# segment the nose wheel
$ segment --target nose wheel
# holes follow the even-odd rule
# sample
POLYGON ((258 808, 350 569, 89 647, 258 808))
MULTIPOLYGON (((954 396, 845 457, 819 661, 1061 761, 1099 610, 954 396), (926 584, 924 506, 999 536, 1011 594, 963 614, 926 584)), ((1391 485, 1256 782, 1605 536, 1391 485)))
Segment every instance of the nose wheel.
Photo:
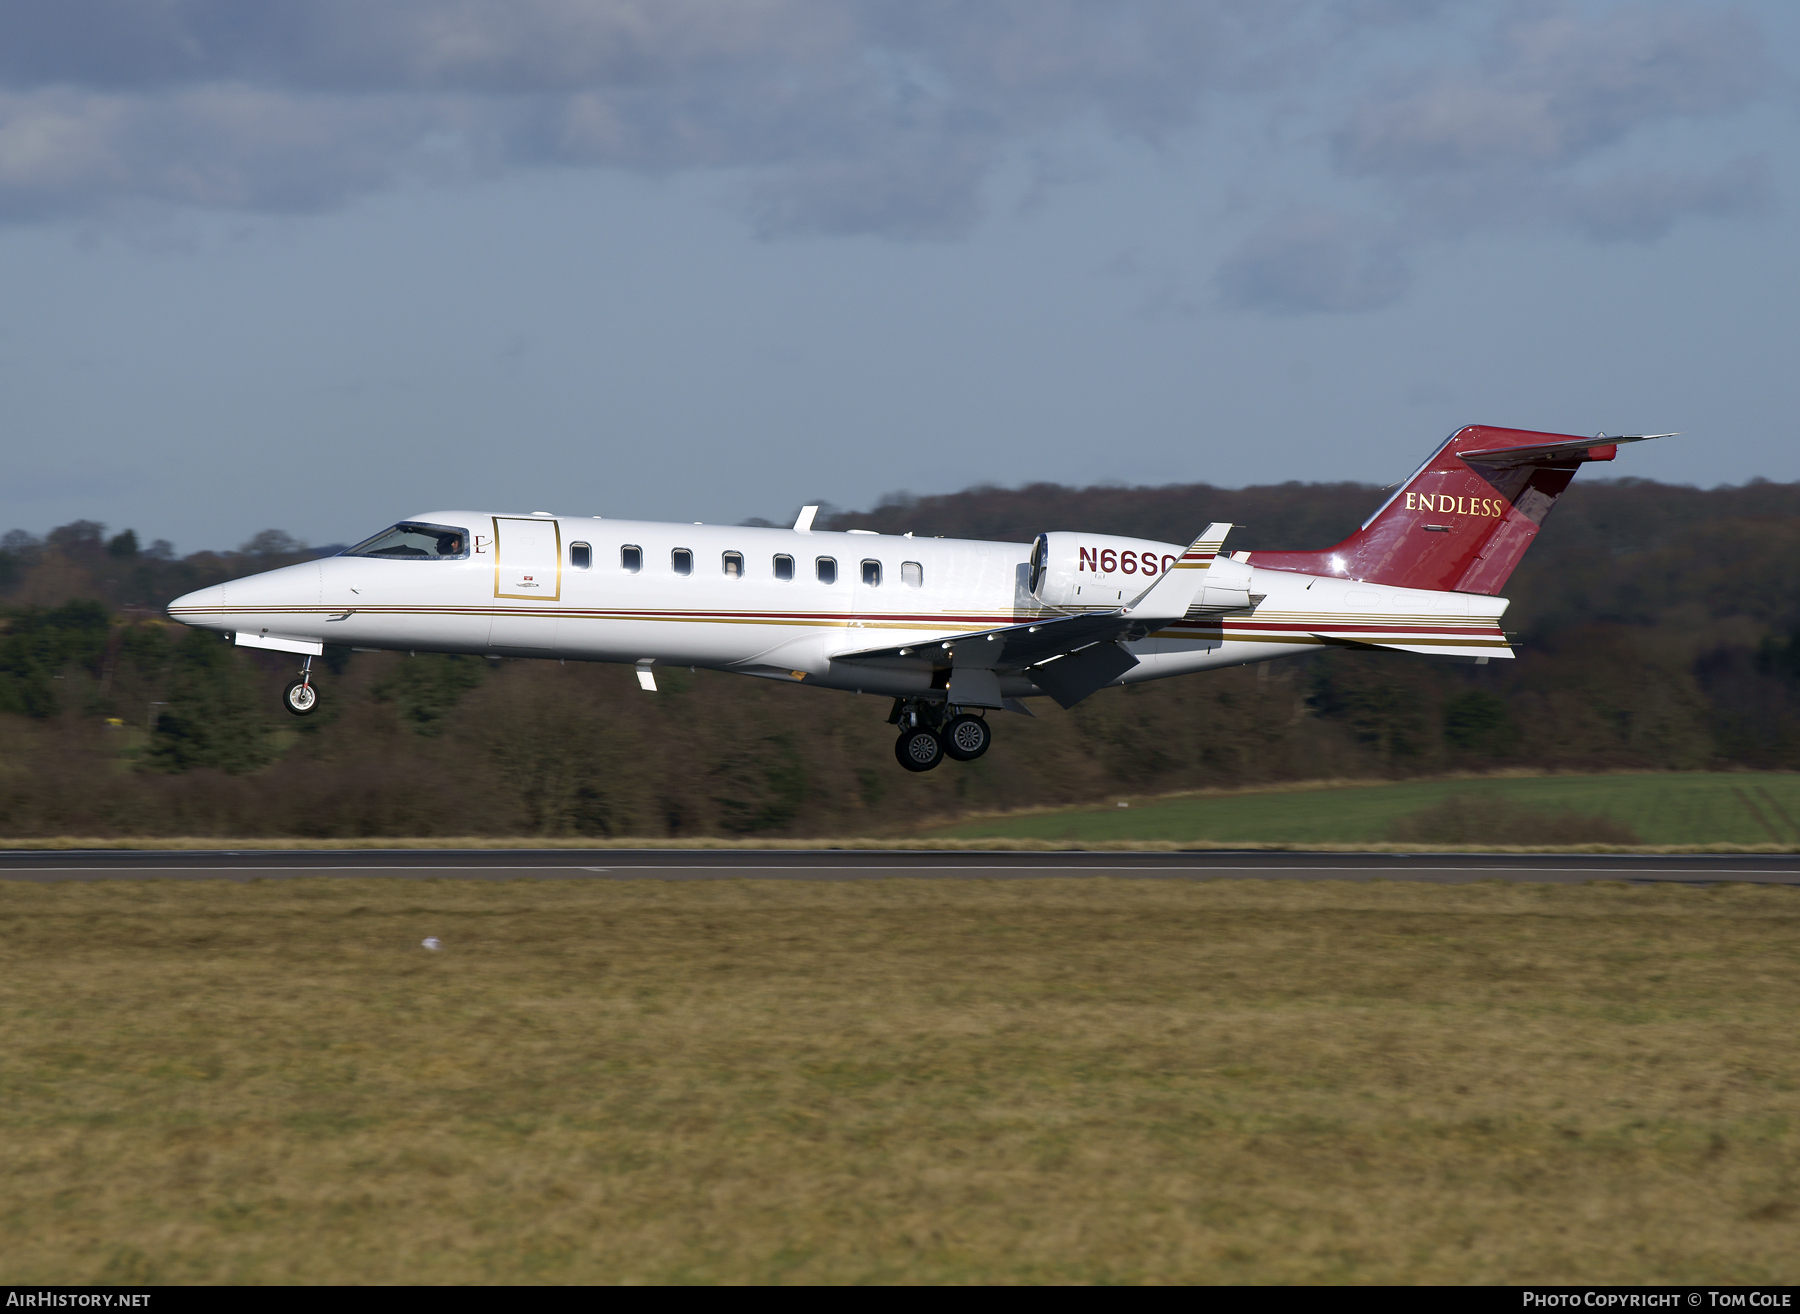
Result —
POLYGON ((318 706, 318 693, 310 684, 310 671, 311 657, 307 656, 299 678, 285 687, 282 697, 283 706, 291 715, 304 716, 311 714, 318 706))

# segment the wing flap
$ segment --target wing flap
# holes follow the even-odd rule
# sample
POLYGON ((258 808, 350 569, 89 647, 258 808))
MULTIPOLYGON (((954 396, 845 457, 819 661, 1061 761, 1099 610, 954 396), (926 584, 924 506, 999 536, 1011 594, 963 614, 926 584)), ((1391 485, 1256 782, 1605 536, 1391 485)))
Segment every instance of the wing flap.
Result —
POLYGON ((1030 679, 1066 710, 1072 707, 1139 664, 1138 659, 1116 643, 1098 643, 1032 670, 1030 679))

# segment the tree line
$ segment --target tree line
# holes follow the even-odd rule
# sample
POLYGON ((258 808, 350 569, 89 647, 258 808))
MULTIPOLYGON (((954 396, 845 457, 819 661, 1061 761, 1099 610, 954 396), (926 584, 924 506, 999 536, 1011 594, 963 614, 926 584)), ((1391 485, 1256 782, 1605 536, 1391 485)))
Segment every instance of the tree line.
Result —
MULTIPOLYGON (((1576 482, 1508 585, 1519 660, 1475 668, 1398 655, 1339 650, 1100 693, 1067 713, 1043 702, 1035 717, 1001 716, 994 749, 982 760, 915 777, 893 764, 886 699, 796 689, 707 671, 659 673, 660 694, 641 693, 629 669, 587 664, 327 650, 321 712, 297 721, 276 705, 298 659, 241 649, 166 620, 161 608, 181 592, 318 555, 280 531, 267 530, 236 550, 187 554, 82 520, 39 538, 14 530, 0 547, 0 834, 392 837, 405 835, 776 836, 886 834, 972 810, 1098 801, 1110 795, 1335 777, 1400 777, 1513 767, 1559 770, 1800 769, 1800 589, 1790 575, 1800 538, 1800 483, 1699 489, 1628 480, 1576 482)), ((1075 528, 1185 542, 1208 520, 1239 521, 1230 548, 1321 547, 1343 538, 1380 500, 1370 485, 1291 483, 1253 488, 978 488, 822 517, 823 526, 1025 542, 1042 529, 1075 528)))

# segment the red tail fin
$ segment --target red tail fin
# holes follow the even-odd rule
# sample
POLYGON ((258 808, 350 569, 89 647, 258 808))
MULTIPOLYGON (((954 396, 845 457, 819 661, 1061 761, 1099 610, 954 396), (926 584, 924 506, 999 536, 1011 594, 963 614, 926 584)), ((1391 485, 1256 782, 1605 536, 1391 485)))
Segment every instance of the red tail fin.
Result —
POLYGON ((1673 435, 1639 435, 1594 438, 1470 425, 1452 435, 1391 498, 1350 537, 1331 549, 1313 552, 1253 552, 1251 562, 1259 568, 1344 577, 1391 586, 1488 594, 1498 593, 1582 462, 1614 460, 1618 443, 1673 435))

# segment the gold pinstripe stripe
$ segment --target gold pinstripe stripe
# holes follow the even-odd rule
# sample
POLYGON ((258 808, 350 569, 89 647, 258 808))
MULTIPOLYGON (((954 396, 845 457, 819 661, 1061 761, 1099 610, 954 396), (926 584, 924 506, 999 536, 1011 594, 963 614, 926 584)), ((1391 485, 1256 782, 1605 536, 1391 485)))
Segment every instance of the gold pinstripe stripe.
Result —
MULTIPOLYGON (((778 616, 740 613, 585 611, 563 608, 455 608, 387 607, 328 608, 314 607, 170 608, 170 616, 215 617, 225 621, 238 616, 272 616, 307 617, 352 614, 391 618, 463 617, 470 618, 530 618, 694 624, 721 624, 867 630, 932 630, 977 620, 996 625, 1019 624, 1045 619, 1047 614, 1002 617, 947 614, 908 617, 778 616)), ((1278 613, 1253 620, 1176 621, 1154 632, 1155 638, 1182 639, 1214 635, 1239 641, 1311 643, 1338 641, 1377 645, 1404 642, 1417 646, 1508 646, 1495 621, 1447 617, 1385 618, 1299 613, 1278 613), (1324 631, 1330 638, 1268 631, 1264 627, 1305 624, 1324 631)))

